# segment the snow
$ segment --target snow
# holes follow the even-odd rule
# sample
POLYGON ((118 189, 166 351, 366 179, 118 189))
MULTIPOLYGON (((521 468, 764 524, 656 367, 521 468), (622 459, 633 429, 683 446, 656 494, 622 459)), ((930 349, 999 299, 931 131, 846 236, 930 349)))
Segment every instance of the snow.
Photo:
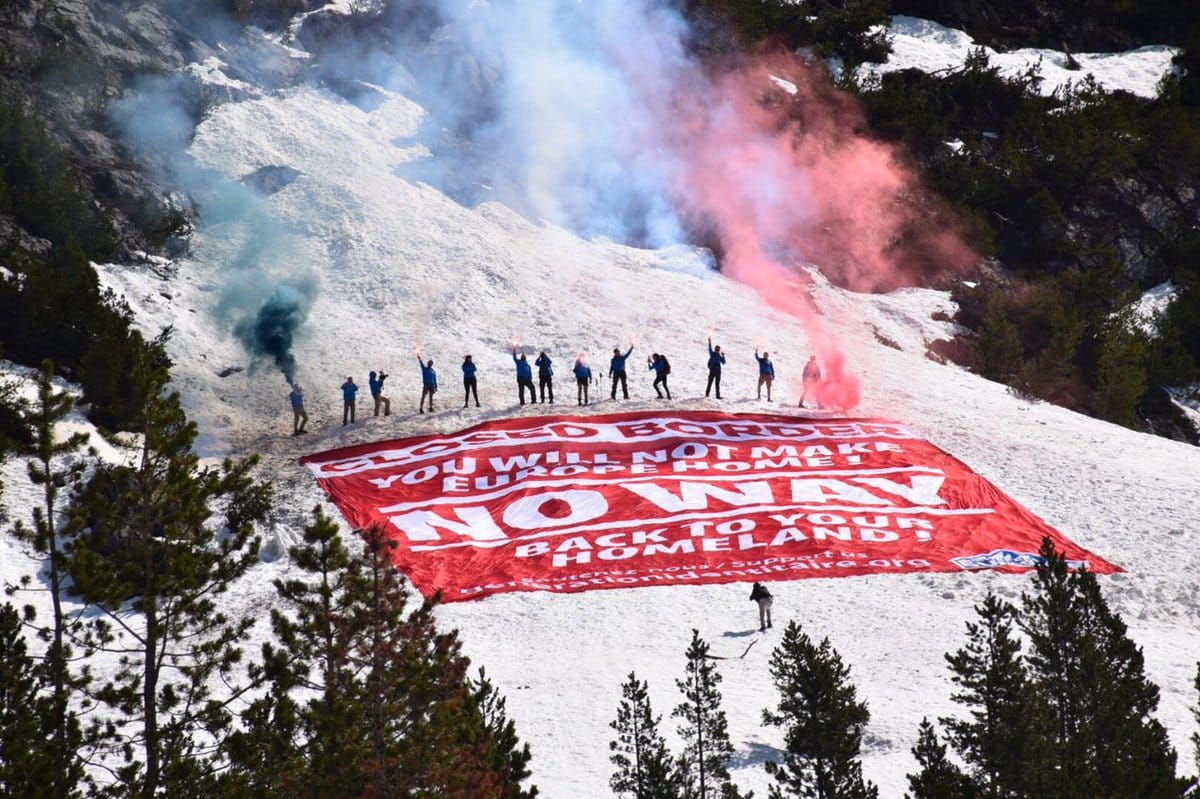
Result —
MULTIPOLYGON (((264 165, 291 166, 300 176, 262 202, 291 233, 289 255, 272 270, 314 269, 322 287, 296 347, 313 435, 292 439, 285 380, 268 364, 219 377, 225 368, 250 364, 215 310, 237 244, 216 231, 196 234, 192 255, 169 270, 100 265, 103 283, 127 299, 139 325, 152 334, 171 324, 175 382, 201 431, 200 450, 206 457, 257 453, 277 490, 277 507, 265 532, 267 557, 229 597, 227 611, 258 614, 274 601, 273 579, 295 575, 284 553, 317 503, 336 515, 298 459, 303 454, 368 441, 453 430, 487 419, 540 412, 514 406, 508 344, 514 337, 564 360, 581 351, 596 354, 635 338, 639 350, 668 353, 679 407, 763 411, 781 407, 753 401, 756 341, 773 353, 781 394, 795 396, 808 345, 801 326, 771 310, 750 290, 706 269, 703 253, 685 248, 656 252, 583 239, 490 202, 467 209, 427 185, 401 180, 396 167, 431 155, 412 141, 424 113, 419 106, 397 93, 367 112, 323 89, 304 86, 216 107, 197 129, 190 155, 234 181, 264 165), (412 353, 415 344, 449 377, 464 353, 475 355, 484 408, 416 415, 420 381, 412 353), (393 415, 340 427, 340 382, 381 367, 392 373, 393 415), (708 327, 729 355, 724 405, 702 398, 708 327)), ((865 381, 861 414, 904 421, 1078 543, 1128 570, 1103 580, 1107 596, 1145 652, 1149 676, 1163 689, 1159 716, 1185 764, 1190 763, 1194 668, 1200 656, 1200 448, 1138 433, 1014 395, 1005 387, 923 356, 929 341, 950 336, 953 305, 946 293, 911 288, 884 295, 854 295, 819 280, 812 297, 865 381)), ((501 687, 522 737, 532 745, 534 781, 548 799, 608 796, 608 749, 621 683, 631 670, 649 681, 655 710, 669 719, 691 629, 697 628, 719 655, 738 655, 756 635, 756 612, 743 585, 619 589, 577 594, 513 593, 439 608, 440 621, 461 631, 465 651, 501 687)), ((799 620, 813 637, 830 637, 872 713, 863 756, 865 773, 888 797, 902 795, 920 719, 955 713, 943 654, 963 645, 965 624, 988 589, 1014 601, 1029 582, 1018 575, 966 573, 806 580, 773 584, 776 627, 742 659, 718 660, 739 785, 765 796, 769 779, 761 765, 783 743, 780 731, 762 726, 761 710, 777 701, 766 667, 776 638, 789 619, 799 620)), ((25 515, 33 502, 17 462, 3 467, 11 514, 25 515)), ((7 535, 0 538, 0 580, 10 582, 33 565, 7 535)), ((620 410, 656 408, 647 376, 620 410)), ((615 404, 601 401, 585 409, 560 406, 558 412, 611 412, 615 404)), ((244 646, 252 653, 267 633, 262 624, 244 646)), ((953 42, 953 31, 922 28, 953 42)))
POLYGON ((1157 333, 1157 320, 1166 310, 1174 299, 1177 293, 1172 282, 1166 281, 1144 292, 1133 305, 1132 310, 1133 319, 1146 333, 1153 335, 1157 333))
MULTIPOLYGON (((1057 50, 1025 48, 1009 52, 999 52, 989 47, 983 47, 991 65, 999 68, 1001 74, 1010 77, 1024 73, 1032 66, 1040 64, 1042 81, 1038 90, 1047 97, 1072 82, 1078 82, 1090 73, 1108 91, 1122 90, 1147 98, 1157 97, 1159 81, 1173 68, 1171 62, 1179 49, 1163 45, 1154 45, 1118 53, 1089 53, 1073 54, 1081 69, 1068 69, 1068 54, 1057 50)), ((928 20, 898 14, 886 28, 893 50, 884 64, 863 64, 855 75, 860 82, 870 75, 910 69, 933 73, 960 68, 972 51, 982 47, 966 33, 928 20)))

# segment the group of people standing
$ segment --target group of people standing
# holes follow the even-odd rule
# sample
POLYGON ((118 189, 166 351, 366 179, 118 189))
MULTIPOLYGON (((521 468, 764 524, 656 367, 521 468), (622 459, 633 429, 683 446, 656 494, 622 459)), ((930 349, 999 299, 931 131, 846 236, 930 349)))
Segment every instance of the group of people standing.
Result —
MULTIPOLYGON (((552 358, 543 350, 531 364, 514 344, 511 353, 515 368, 519 405, 524 406, 527 391, 530 403, 554 403, 554 372, 552 358), (537 367, 538 381, 536 390, 533 381, 533 367, 537 367)), ((614 346, 607 373, 611 383, 610 398, 616 401, 619 388, 623 399, 629 399, 627 362, 635 347, 632 342, 624 352, 614 346)), ((433 359, 423 360, 419 352, 415 355, 420 369, 422 387, 418 411, 424 414, 427 400, 430 413, 435 411, 434 399, 439 387, 433 359)), ((667 356, 656 352, 647 357, 648 370, 654 372, 653 388, 659 399, 671 399, 669 380, 671 365, 667 356)), ((710 337, 708 341, 708 378, 704 396, 710 397, 715 389, 716 399, 721 400, 721 378, 726 356, 720 346, 714 346, 710 337)), ((577 405, 589 405, 589 387, 597 381, 583 353, 577 356, 572 369, 577 389, 577 405)), ((757 346, 754 353, 758 366, 757 399, 761 399, 765 387, 768 402, 772 401, 772 387, 775 376, 775 368, 768 351, 760 355, 757 346)), ((383 394, 387 374, 382 370, 369 372, 368 385, 374 404, 374 415, 390 415, 390 399, 383 394)), ((464 409, 474 400, 475 407, 479 408, 477 368, 471 355, 466 355, 461 365, 464 389, 464 409)), ((806 398, 814 396, 823 376, 815 356, 810 356, 802 375, 802 390, 799 406, 804 408, 806 398)), ((341 386, 343 397, 343 425, 355 423, 358 386, 351 375, 341 386)), ((305 433, 307 419, 302 388, 293 382, 290 400, 294 415, 293 436, 305 433)))

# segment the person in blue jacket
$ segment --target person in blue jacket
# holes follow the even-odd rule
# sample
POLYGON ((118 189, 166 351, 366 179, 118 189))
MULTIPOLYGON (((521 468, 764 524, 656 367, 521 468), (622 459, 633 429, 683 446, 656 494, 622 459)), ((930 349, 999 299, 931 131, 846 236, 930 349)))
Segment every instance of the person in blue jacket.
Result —
POLYGON ((298 435, 306 433, 305 427, 308 417, 304 407, 304 396, 301 386, 297 383, 293 383, 291 392, 289 397, 294 417, 294 424, 293 435, 298 435))
POLYGON ((573 371, 575 375, 577 383, 577 405, 587 405, 589 402, 589 386, 592 381, 592 371, 586 362, 585 356, 580 352, 574 365, 573 371))
POLYGON ((622 355, 618 347, 614 348, 610 364, 609 374, 612 380, 611 399, 616 400, 618 382, 622 386, 624 400, 629 398, 626 373, 626 361, 635 346, 631 344, 628 350, 622 355))
POLYGON ((765 385, 767 390, 767 402, 772 401, 771 394, 771 389, 775 373, 773 365, 769 358, 769 352, 764 352, 760 358, 756 347, 755 353, 755 357, 759 365, 759 377, 757 387, 757 399, 761 399, 763 386, 765 385))
POLYGON ((435 412, 434 395, 437 389, 437 382, 436 373, 433 365, 434 361, 430 358, 426 363, 422 363, 419 353, 416 357, 422 374, 422 392, 420 401, 419 412, 424 413, 424 407, 426 396, 429 400, 429 412, 435 412))
POLYGON ((532 381, 532 369, 526 358, 524 352, 518 357, 515 346, 512 350, 512 355, 516 368, 516 373, 520 405, 524 406, 525 402, 524 393, 526 388, 528 389, 531 403, 536 402, 536 393, 532 381))
POLYGON ((656 376, 652 386, 655 390, 659 399, 663 398, 663 394, 659 387, 661 384, 662 390, 666 390, 666 398, 671 399, 669 387, 667 382, 667 378, 670 372, 670 365, 665 355, 653 353, 648 360, 648 367, 655 372, 656 376))
POLYGON ((709 337, 708 342, 709 359, 708 360, 708 380, 706 388, 705 396, 708 397, 715 384, 716 392, 716 397, 718 400, 722 399, 720 392, 721 370, 727 359, 719 346, 714 347, 709 337))
POLYGON ((464 408, 468 407, 469 402, 473 394, 476 408, 480 407, 477 391, 477 385, 476 374, 477 366, 473 362, 471 355, 465 355, 462 367, 465 391, 464 404, 464 408))
POLYGON ((552 361, 545 351, 542 351, 534 362, 538 369, 539 382, 540 402, 545 403, 547 400, 547 391, 549 395, 549 402, 554 403, 552 376, 553 376, 552 361))
POLYGON ((345 383, 341 386, 343 393, 344 406, 343 413, 343 426, 355 422, 356 400, 356 395, 358 387, 354 382, 352 377, 348 376, 345 383))
POLYGON ((385 416, 390 415, 390 399, 384 396, 382 393, 387 374, 381 370, 377 374, 374 370, 369 372, 369 389, 374 401, 374 416, 379 416, 381 407, 385 416))

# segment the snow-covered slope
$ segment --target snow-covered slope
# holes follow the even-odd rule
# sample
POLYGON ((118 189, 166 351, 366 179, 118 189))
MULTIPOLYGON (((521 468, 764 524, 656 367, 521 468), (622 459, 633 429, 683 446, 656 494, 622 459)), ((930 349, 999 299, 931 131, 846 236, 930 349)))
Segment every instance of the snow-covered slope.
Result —
POLYGON ((865 64, 859 68, 859 77, 907 69, 916 69, 930 73, 960 68, 974 49, 982 49, 993 66, 998 67, 1002 75, 1010 77, 1018 75, 1037 65, 1043 80, 1037 89, 1045 95, 1050 95, 1070 82, 1078 82, 1089 74, 1107 91, 1123 90, 1145 97, 1157 97, 1159 82, 1171 68, 1171 60, 1178 52, 1175 48, 1159 45, 1142 47, 1128 52, 1073 54, 1078 69, 1071 68, 1068 54, 1061 51, 1031 48, 1000 52, 978 44, 967 33, 927 20, 897 14, 886 29, 893 50, 884 64, 865 64))
MULTIPOLYGON (((755 342, 771 349, 790 397, 808 349, 800 326, 766 309, 754 292, 704 270, 696 253, 648 251, 581 239, 490 204, 464 209, 433 189, 397 178, 396 166, 426 154, 409 143, 423 112, 404 97, 385 93, 369 112, 321 89, 307 87, 220 107, 199 128, 191 153, 232 180, 271 164, 298 169, 300 176, 266 201, 271 214, 291 227, 298 266, 315 270, 322 286, 296 350, 315 435, 291 438, 285 382, 273 366, 218 376, 248 359, 214 312, 231 244, 214 233, 198 238, 193 259, 176 263, 170 274, 115 265, 103 268, 105 282, 127 298, 144 328, 174 325, 175 379, 202 430, 207 455, 259 453, 281 493, 271 530, 277 548, 292 538, 322 494, 296 460, 302 454, 357 442, 455 429, 486 418, 539 411, 515 408, 507 349, 515 337, 564 361, 580 350, 596 355, 635 337, 641 350, 669 353, 679 407, 716 407, 701 397, 707 328, 728 351, 727 410, 766 410, 752 399, 755 342), (393 415, 341 428, 339 383, 380 367, 392 372, 393 415), (415 414, 420 379, 412 349, 418 344, 442 371, 447 410, 432 416, 415 414), (457 364, 467 352, 480 364, 482 411, 456 409, 457 364)), ((1200 651, 1200 480, 1200 449, 1136 433, 1013 395, 1002 386, 924 358, 925 343, 949 331, 930 314, 950 307, 945 294, 914 289, 881 296, 853 295, 826 285, 813 299, 848 350, 865 383, 861 413, 904 420, 1076 541, 1128 570, 1103 581, 1108 595, 1146 651, 1149 674, 1164 690, 1159 715, 1182 753, 1190 752, 1190 682, 1200 651)), ((535 781, 549 798, 608 796, 608 742, 622 679, 632 670, 649 680, 655 708, 669 714, 691 629, 696 627, 718 654, 740 653, 756 631, 743 586, 647 587, 566 595, 512 594, 443 607, 440 618, 461 630, 467 653, 501 685, 521 733, 533 745, 535 781)), ((989 588, 1012 599, 1026 586, 1025 578, 988 573, 798 581, 775 588, 777 619, 798 619, 813 636, 828 636, 847 662, 872 715, 864 755, 866 773, 888 797, 902 795, 919 719, 954 712, 942 653, 959 646, 973 606, 989 588)), ((761 710, 775 701, 766 666, 773 642, 770 634, 742 660, 720 661, 738 782, 764 796, 768 778, 761 766, 782 738, 761 725, 761 710)), ((285 557, 258 566, 235 601, 246 609, 271 602, 270 580, 289 568, 285 557)), ((650 407, 649 383, 635 379, 627 409, 650 407)), ((613 411, 607 400, 587 410, 613 411)))

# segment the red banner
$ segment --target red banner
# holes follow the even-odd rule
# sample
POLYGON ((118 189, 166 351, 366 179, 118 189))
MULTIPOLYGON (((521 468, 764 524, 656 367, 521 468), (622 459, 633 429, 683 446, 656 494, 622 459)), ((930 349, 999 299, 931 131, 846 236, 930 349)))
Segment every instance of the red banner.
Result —
POLYGON ((488 422, 459 432, 368 444, 316 454, 302 460, 354 528, 380 525, 397 539, 397 564, 425 595, 441 589, 444 601, 458 601, 506 591, 575 591, 651 585, 783 580, 879 573, 1030 569, 1045 535, 1072 561, 1103 574, 1120 569, 1078 547, 958 461, 896 422, 867 419, 820 420, 774 415, 707 412, 636 412, 601 416, 517 418, 488 422))

